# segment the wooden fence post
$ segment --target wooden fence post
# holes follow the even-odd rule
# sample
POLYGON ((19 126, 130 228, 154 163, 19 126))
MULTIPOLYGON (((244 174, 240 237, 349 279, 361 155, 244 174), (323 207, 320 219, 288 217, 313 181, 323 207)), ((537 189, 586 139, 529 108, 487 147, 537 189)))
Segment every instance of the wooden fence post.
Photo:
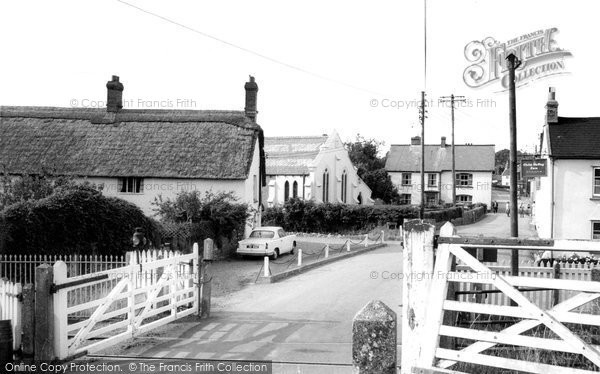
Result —
POLYGON ((34 352, 35 326, 35 294, 34 285, 30 283, 24 286, 22 292, 23 301, 22 316, 23 329, 22 346, 22 351, 23 355, 26 360, 33 358, 34 352))
MULTIPOLYGON (((54 354, 60 359, 66 358, 68 355, 68 343, 67 328, 68 322, 66 314, 68 303, 66 290, 52 294, 52 298, 54 314, 53 318, 54 330, 54 354)), ((66 263, 62 261, 57 261, 53 267, 53 282, 58 284, 63 283, 67 280, 67 271, 68 271, 66 263)))
MULTIPOLYGON (((440 237, 457 237, 457 231, 454 225, 450 222, 446 222, 440 229, 440 237)), ((456 322, 458 313, 451 311, 444 311, 443 325, 454 326, 456 322)), ((455 347, 456 340, 451 337, 441 336, 439 344, 441 348, 445 348, 454 349, 455 347)), ((447 295, 447 299, 452 300, 456 300, 456 292, 458 288, 458 284, 455 282, 448 282, 447 289, 448 287, 447 295)), ((456 258, 452 255, 450 269, 452 271, 456 271, 456 258)))
MULTIPOLYGON (((551 307, 553 307, 558 304, 559 304, 560 300, 560 290, 556 289, 552 290, 552 303, 551 307)), ((558 261, 556 261, 553 266, 553 278, 555 279, 559 279, 560 277, 560 265, 558 261)))
POLYGON ((54 282, 53 271, 53 267, 48 264, 42 264, 35 269, 35 318, 36 326, 34 348, 34 357, 36 361, 51 361, 56 357, 54 351, 54 333, 53 298, 51 292, 51 288, 54 282))
POLYGON ((397 352, 397 320, 396 313, 381 301, 375 300, 370 302, 361 309, 354 318, 353 323, 353 337, 352 354, 354 373, 361 374, 396 374, 397 352))
POLYGON ((201 308, 201 312, 200 317, 210 317, 211 297, 211 284, 212 278, 209 274, 208 269, 208 265, 207 261, 212 259, 212 254, 214 247, 214 243, 212 239, 208 238, 204 240, 204 257, 202 262, 201 285, 201 290, 200 294, 201 302, 200 301, 201 308))
POLYGON ((421 340, 426 327, 425 322, 428 300, 426 296, 429 291, 433 276, 434 262, 434 242, 435 226, 420 220, 412 220, 404 222, 403 233, 404 248, 403 253, 403 271, 404 277, 402 291, 402 340, 401 373, 411 373, 412 367, 418 366, 421 353, 419 342, 421 340))

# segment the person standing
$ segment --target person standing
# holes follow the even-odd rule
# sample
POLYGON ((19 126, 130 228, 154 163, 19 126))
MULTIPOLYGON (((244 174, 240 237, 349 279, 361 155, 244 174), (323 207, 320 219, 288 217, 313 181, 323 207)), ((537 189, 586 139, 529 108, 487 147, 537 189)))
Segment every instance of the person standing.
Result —
POLYGON ((510 216, 510 204, 508 201, 506 204, 506 213, 509 218, 510 216))

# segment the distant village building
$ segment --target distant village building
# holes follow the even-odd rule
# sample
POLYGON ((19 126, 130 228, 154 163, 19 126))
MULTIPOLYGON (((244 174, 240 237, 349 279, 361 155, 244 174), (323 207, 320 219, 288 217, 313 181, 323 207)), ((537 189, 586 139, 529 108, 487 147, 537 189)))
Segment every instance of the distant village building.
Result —
POLYGON ((246 111, 140 110, 123 109, 122 98, 123 86, 117 76, 107 83, 107 108, 2 107, 0 113, 0 165, 10 175, 37 174, 45 167, 58 175, 71 176, 95 184, 105 196, 114 196, 138 205, 146 215, 153 215, 152 202, 159 196, 173 199, 180 191, 221 192, 233 191, 240 201, 247 203, 255 210, 254 225, 260 225, 261 189, 264 179, 263 131, 256 122, 257 85, 253 77, 245 84, 246 96, 246 111))
POLYGON ((334 131, 331 135, 304 137, 265 137, 266 169, 268 188, 267 206, 281 205, 291 198, 297 198, 322 202, 369 205, 374 203, 371 197, 371 190, 360 178, 338 133, 334 131))
POLYGON ((555 90, 551 87, 546 108, 546 117, 541 139, 541 157, 546 163, 547 176, 537 177, 532 195, 534 202, 534 221, 539 236, 544 238, 567 239, 600 239, 600 117, 558 117, 558 103, 555 99, 555 90))
MULTIPOLYGON (((492 176, 495 165, 495 145, 469 145, 455 145, 456 195, 456 203, 486 203, 489 208, 491 204, 492 182, 492 176)), ((421 200, 420 172, 421 164, 421 138, 417 136, 411 139, 411 144, 403 145, 392 145, 387 157, 385 168, 391 177, 392 181, 398 188, 402 204, 420 204, 421 200)), ((446 143, 446 137, 442 137, 439 144, 425 145, 425 203, 429 205, 452 203, 452 146, 446 143)))

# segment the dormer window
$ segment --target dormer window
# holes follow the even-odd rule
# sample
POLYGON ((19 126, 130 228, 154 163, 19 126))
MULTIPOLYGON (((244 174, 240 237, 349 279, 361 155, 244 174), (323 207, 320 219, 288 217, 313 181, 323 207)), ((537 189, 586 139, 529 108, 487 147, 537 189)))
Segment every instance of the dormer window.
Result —
POLYGON ((132 193, 130 194, 139 193, 143 193, 143 178, 139 177, 125 177, 118 179, 118 189, 120 193, 132 193))

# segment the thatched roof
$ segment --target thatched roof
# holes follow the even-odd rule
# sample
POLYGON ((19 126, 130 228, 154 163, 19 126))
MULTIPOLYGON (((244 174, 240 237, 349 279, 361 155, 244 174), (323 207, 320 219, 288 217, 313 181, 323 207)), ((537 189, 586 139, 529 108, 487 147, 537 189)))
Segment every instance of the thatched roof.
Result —
MULTIPOLYGON (((262 144, 262 129, 241 111, 144 110, 122 110, 112 113, 99 109, 31 107, 0 107, 0 165, 10 174, 36 174, 42 166, 62 175, 120 177, 138 176, 143 177, 213 179, 247 179, 257 139, 262 144)), ((264 160, 260 166, 264 169, 264 160)))

